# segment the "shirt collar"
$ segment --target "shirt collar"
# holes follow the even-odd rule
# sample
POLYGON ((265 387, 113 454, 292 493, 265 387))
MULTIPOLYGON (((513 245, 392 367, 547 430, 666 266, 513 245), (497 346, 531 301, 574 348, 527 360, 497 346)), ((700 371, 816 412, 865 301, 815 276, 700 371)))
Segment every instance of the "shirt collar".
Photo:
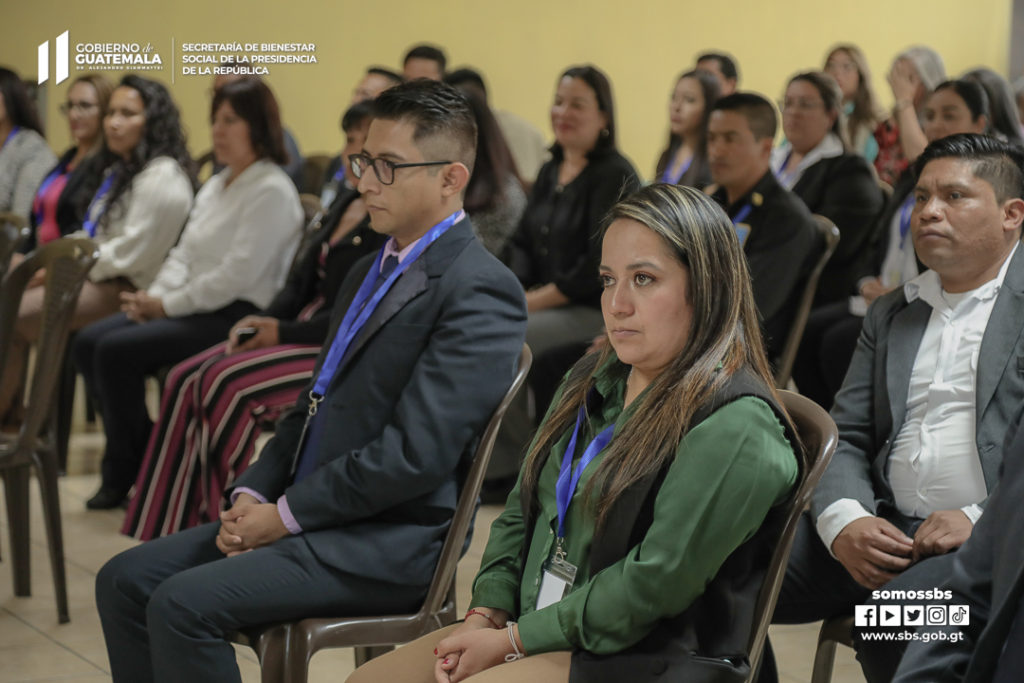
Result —
MULTIPOLYGON (((787 172, 782 184, 789 189, 793 187, 807 169, 819 161, 840 156, 844 153, 843 143, 835 133, 829 132, 815 147, 806 154, 794 170, 787 172), (784 182, 791 179, 791 183, 784 182)), ((787 141, 773 150, 771 164, 773 172, 779 173, 792 152, 792 145, 787 141)))
MULTIPOLYGON (((943 301, 941 282, 937 273, 929 269, 904 284, 904 291, 908 304, 919 298, 935 308, 943 301)), ((1019 242, 1014 244, 1013 248, 1004 261, 998 273, 995 278, 968 292, 969 296, 964 298, 984 301, 996 297, 1005 278, 1010 263, 1019 245, 1019 242)))
MULTIPOLYGON (((409 254, 423 237, 420 238, 415 240, 402 249, 398 250, 396 241, 394 237, 390 237, 385 244, 383 255, 381 259, 381 272, 383 272, 384 263, 389 257, 393 256, 397 257, 399 265, 407 258, 409 254)), ((465 211, 461 209, 453 224, 456 224, 465 218, 465 211)))

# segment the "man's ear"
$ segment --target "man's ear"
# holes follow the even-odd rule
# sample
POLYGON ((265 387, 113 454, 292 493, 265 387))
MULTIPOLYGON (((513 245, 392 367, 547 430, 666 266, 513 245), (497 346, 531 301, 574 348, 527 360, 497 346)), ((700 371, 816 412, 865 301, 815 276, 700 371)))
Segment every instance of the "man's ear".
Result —
POLYGON ((445 167, 442 176, 442 187, 441 185, 442 196, 447 197, 462 193, 469 181, 470 176, 470 172, 466 166, 460 162, 453 162, 445 167))
POLYGON ((1003 203, 1003 225, 1005 230, 1020 230, 1024 219, 1024 199, 1018 198, 1011 198, 1003 203))

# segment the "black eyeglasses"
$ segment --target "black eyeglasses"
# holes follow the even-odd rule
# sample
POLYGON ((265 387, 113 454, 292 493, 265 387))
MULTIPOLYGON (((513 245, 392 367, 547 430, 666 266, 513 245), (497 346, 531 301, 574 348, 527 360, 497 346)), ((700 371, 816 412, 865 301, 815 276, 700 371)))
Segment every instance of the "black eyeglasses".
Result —
POLYGON ((75 102, 69 101, 60 105, 59 109, 62 114, 66 116, 75 111, 84 113, 88 113, 97 108, 99 105, 95 103, 83 102, 75 102))
POLYGON ((395 163, 383 158, 374 158, 362 153, 349 155, 350 168, 356 178, 361 178, 367 168, 372 167, 379 181, 385 185, 393 185, 395 169, 404 168, 443 165, 453 163, 452 161, 440 161, 405 163, 395 163))

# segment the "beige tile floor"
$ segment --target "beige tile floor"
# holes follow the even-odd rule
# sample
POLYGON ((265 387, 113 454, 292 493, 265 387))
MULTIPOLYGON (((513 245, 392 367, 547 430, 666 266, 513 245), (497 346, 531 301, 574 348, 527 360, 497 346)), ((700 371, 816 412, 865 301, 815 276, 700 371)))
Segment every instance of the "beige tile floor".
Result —
MULTIPOLYGON (((99 568, 114 554, 135 544, 118 532, 123 512, 86 512, 84 502, 98 486, 97 470, 103 436, 77 423, 69 455, 69 473, 60 483, 71 623, 58 625, 41 512, 37 495, 33 501, 31 558, 33 571, 32 597, 14 597, 10 578, 9 541, 5 508, 0 505, 0 559, 0 586, 0 683, 64 681, 79 683, 98 683, 111 680, 106 652, 93 596, 94 579, 99 568)), ((818 625, 773 627, 772 634, 783 681, 790 683, 809 680, 818 625)), ((461 562, 458 575, 459 605, 467 605, 471 579, 479 563, 489 526, 500 509, 487 505, 479 513, 472 546, 461 562)), ((341 681, 353 668, 351 650, 321 652, 312 659, 310 682, 341 681)), ((864 681, 850 650, 839 647, 833 681, 843 683, 864 681)), ((238 661, 244 682, 258 683, 259 667, 251 650, 238 647, 238 661)))

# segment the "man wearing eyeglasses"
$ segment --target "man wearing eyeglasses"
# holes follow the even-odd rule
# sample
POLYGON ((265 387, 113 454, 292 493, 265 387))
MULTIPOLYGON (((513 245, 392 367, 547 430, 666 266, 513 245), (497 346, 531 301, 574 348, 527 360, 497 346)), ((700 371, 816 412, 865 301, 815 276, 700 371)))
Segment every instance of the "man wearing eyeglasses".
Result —
POLYGON ((460 488, 459 472, 466 464, 480 432, 512 380, 525 333, 526 305, 518 281, 477 242, 461 204, 475 155, 476 126, 466 100, 450 86, 420 80, 388 90, 374 102, 374 116, 362 152, 351 157, 351 168, 369 210, 373 229, 390 237, 382 251, 357 263, 341 287, 329 341, 322 350, 311 382, 255 463, 232 485, 231 506, 216 523, 174 534, 120 554, 105 565, 97 579, 97 600, 115 681, 239 681, 234 651, 225 637, 247 626, 325 615, 339 616, 396 613, 418 609, 431 579, 460 488))

